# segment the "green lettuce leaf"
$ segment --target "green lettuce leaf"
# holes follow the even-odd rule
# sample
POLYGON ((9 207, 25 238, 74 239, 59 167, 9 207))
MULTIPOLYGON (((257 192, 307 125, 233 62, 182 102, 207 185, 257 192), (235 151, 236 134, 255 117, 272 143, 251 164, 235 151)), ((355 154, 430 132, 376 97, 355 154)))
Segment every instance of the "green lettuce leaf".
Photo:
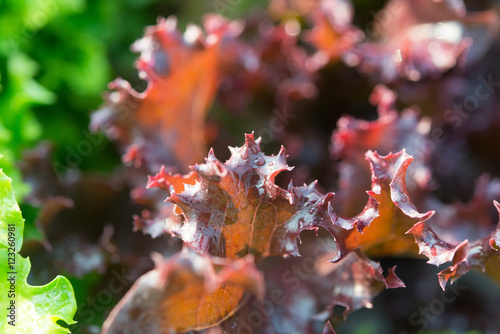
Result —
POLYGON ((11 180, 0 169, 0 268, 0 307, 1 311, 0 318, 0 333, 49 334, 69 333, 68 329, 62 326, 75 323, 72 318, 76 312, 76 302, 73 289, 69 281, 65 277, 59 276, 44 286, 32 286, 26 283, 31 266, 29 259, 17 254, 22 246, 24 223, 21 212, 15 198, 15 194, 11 184, 11 180))

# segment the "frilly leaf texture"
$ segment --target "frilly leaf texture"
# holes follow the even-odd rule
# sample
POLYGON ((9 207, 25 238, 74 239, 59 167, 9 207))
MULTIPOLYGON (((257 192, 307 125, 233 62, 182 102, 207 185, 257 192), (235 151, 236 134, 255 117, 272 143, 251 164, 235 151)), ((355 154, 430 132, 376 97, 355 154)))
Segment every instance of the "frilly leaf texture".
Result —
MULTIPOLYGON (((265 156, 260 149, 260 139, 254 140, 253 134, 247 136, 243 147, 231 148, 231 158, 224 163, 220 162, 211 150, 205 163, 190 167, 197 176, 195 185, 185 184, 183 191, 176 191, 174 184, 170 187, 171 195, 168 199, 182 210, 184 224, 176 233, 190 246, 199 251, 217 256, 236 259, 252 253, 258 259, 271 255, 299 256, 297 244, 301 231, 326 228, 340 246, 334 261, 345 256, 340 239, 345 231, 357 225, 361 231, 377 214, 376 203, 370 199, 365 209, 360 215, 350 219, 339 218, 333 211, 329 202, 334 197, 333 192, 323 195, 315 189, 315 183, 298 187, 289 185, 288 190, 282 189, 273 182, 277 174, 292 169, 286 164, 286 152, 283 147, 277 156, 265 156)), ((163 179, 168 183, 168 178, 163 179)))
POLYGON ((370 255, 379 256, 411 254, 416 253, 413 240, 405 235, 406 231, 419 221, 425 221, 433 215, 433 211, 420 213, 411 200, 406 187, 405 178, 407 170, 413 159, 403 150, 397 153, 381 156, 369 150, 366 154, 366 158, 370 164, 372 173, 372 190, 368 193, 378 204, 378 216, 361 232, 353 230, 345 241, 346 248, 351 250, 361 247, 364 252, 370 255))
MULTIPOLYGON (((487 237, 477 239, 473 241, 465 240, 455 245, 450 244, 442 240, 432 229, 428 224, 421 222, 412 227, 408 232, 414 236, 415 240, 419 247, 420 253, 426 255, 429 259, 428 263, 438 266, 448 262, 452 262, 450 266, 438 273, 439 282, 442 289, 444 290, 448 282, 453 283, 464 274, 474 268, 478 269, 484 272, 486 264, 489 260, 500 256, 500 221, 495 230, 490 233, 487 237)), ((500 217, 500 204, 496 201, 493 202, 500 217)))
POLYGON ((123 160, 139 167, 144 165, 148 167, 166 164, 185 170, 187 166, 201 160, 205 151, 204 127, 206 114, 216 94, 219 83, 219 66, 223 59, 221 55, 229 40, 240 34, 241 28, 238 23, 229 21, 215 15, 209 15, 204 20, 205 35, 199 26, 190 25, 183 35, 177 28, 177 20, 173 16, 166 19, 159 19, 158 24, 147 29, 144 37, 131 47, 142 54, 136 64, 142 78, 147 79, 148 85, 145 91, 139 94, 126 80, 118 79, 111 83, 107 101, 100 111, 93 114, 91 126, 92 130, 103 129, 111 139, 118 141, 124 154, 123 160))

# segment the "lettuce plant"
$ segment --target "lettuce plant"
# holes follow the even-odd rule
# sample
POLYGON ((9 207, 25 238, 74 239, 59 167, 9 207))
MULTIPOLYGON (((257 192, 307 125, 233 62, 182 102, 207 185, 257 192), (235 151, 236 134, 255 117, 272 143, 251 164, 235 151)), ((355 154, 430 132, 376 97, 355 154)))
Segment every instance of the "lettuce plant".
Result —
MULTIPOLYGON (((28 314, 44 332, 123 333, 308 333, 370 332, 373 321, 381 332, 423 332, 427 329, 473 330, 496 333, 500 326, 497 305, 500 300, 500 228, 498 222, 500 187, 498 164, 500 85, 497 60, 500 55, 498 6, 482 1, 389 0, 375 13, 372 2, 341 0, 288 1, 270 0, 267 8, 229 20, 248 6, 249 1, 213 1, 215 12, 203 16, 200 24, 186 23, 182 13, 158 19, 131 48, 140 54, 135 64, 139 77, 119 77, 110 83, 101 106, 91 113, 89 128, 99 140, 83 129, 84 140, 66 147, 65 164, 53 160, 51 146, 44 143, 22 154, 18 172, 31 187, 26 204, 41 208, 33 216, 43 238, 24 240, 33 262, 33 274, 44 277, 61 271, 75 283, 75 297, 67 280, 59 276, 47 286, 19 288, 19 322, 28 314), (112 171, 101 168, 117 154, 121 159, 112 171), (114 146, 107 147, 111 157, 100 154, 105 135, 114 146), (45 295, 58 301, 48 304, 45 295), (361 318, 364 328, 354 326, 361 318)), ((124 32, 96 34, 100 27, 111 31, 119 17, 131 31, 124 12, 117 11, 114 19, 94 26, 89 37, 80 27, 82 16, 70 21, 68 31, 54 26, 42 36, 67 40, 65 54, 83 47, 81 69, 75 63, 62 73, 47 71, 40 77, 48 86, 67 81, 76 96, 63 94, 73 104, 89 105, 84 95, 100 90, 99 84, 107 76, 104 45, 116 51, 112 41, 124 32)), ((0 127, 0 147, 28 126, 2 115, 2 124, 16 124, 7 130, 0 127)), ((20 283, 26 281, 30 261, 15 255, 20 283)), ((46 122, 41 126, 55 138, 66 138, 56 130, 63 121, 46 122)), ((112 13, 113 5, 88 5, 98 13, 112 13)), ((51 94, 39 89, 39 103, 52 103, 51 94)), ((22 237, 22 219, 16 210, 16 238, 22 237)), ((6 240, 13 233, 6 217, 6 240)), ((148 6, 131 0, 122 6, 148 6)), ((74 142, 74 126, 65 128, 74 142)), ((155 16, 160 8, 151 0, 155 16)), ((34 71, 23 72, 30 81, 34 71)), ((21 146, 19 137, 11 146, 21 146)))

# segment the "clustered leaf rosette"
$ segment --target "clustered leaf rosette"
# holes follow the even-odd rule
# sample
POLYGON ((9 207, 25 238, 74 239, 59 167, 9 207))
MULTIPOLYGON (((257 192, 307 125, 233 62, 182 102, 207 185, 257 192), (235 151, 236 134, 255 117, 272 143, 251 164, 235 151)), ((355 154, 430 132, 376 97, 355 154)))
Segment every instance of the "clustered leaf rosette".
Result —
POLYGON ((478 24, 490 31, 499 18, 492 11, 468 14, 462 1, 390 1, 375 18, 373 35, 366 36, 352 25, 353 7, 348 0, 317 0, 304 7, 298 3, 273 1, 270 8, 273 16, 283 22, 276 26, 262 17, 248 19, 245 26, 216 16, 206 16, 203 29, 190 25, 183 34, 178 31, 175 18, 160 19, 133 48, 142 53, 137 63, 141 77, 148 80, 148 88, 140 94, 119 78, 112 85, 106 106, 93 115, 92 128, 99 128, 120 145, 124 162, 134 167, 128 180, 135 188, 131 195, 136 202, 151 207, 134 220, 135 228, 156 237, 168 233, 183 240, 183 251, 167 259, 156 256, 156 268, 139 279, 113 311, 103 327, 106 334, 119 333, 131 328, 137 332, 179 333, 190 331, 206 334, 244 332, 273 333, 290 332, 311 333, 335 333, 328 320, 337 304, 345 308, 344 316, 362 307, 371 307, 373 298, 383 289, 405 287, 391 267, 384 277, 380 264, 368 258, 394 256, 418 257, 418 253, 428 256, 431 264, 453 263, 438 275, 442 287, 474 268, 484 269, 487 263, 498 259, 498 228, 488 236, 472 242, 438 237, 447 220, 435 214, 435 198, 429 193, 433 186, 430 159, 437 145, 429 138, 433 123, 413 106, 400 112, 395 107, 397 95, 383 85, 376 86, 369 100, 378 107, 378 119, 373 121, 360 120, 347 115, 340 118, 332 136, 332 156, 339 160, 339 194, 319 192, 315 182, 285 189, 274 183, 277 174, 291 170, 283 147, 276 156, 267 156, 261 151, 260 140, 246 134, 243 147, 230 147, 231 157, 225 162, 219 161, 211 148, 205 163, 197 164, 205 153, 207 144, 220 129, 205 127, 207 113, 215 101, 240 114, 256 95, 265 91, 279 108, 287 109, 291 102, 315 97, 318 70, 339 59, 384 83, 434 81, 457 69, 474 62, 489 45, 487 39, 479 53, 472 49, 468 24, 478 24), (331 246, 324 257, 301 254, 312 239, 305 239, 300 251, 301 231, 328 231, 331 246), (154 173, 145 191, 141 176, 154 173), (310 53, 297 42, 302 38, 314 50, 310 53), (312 29, 303 31, 302 23, 312 29))
MULTIPOLYGON (((369 55, 372 48, 377 49, 376 42, 360 43, 363 33, 352 25, 353 8, 349 0, 323 0, 311 2, 308 6, 290 3, 272 4, 270 8, 283 22, 279 25, 267 24, 263 17, 242 22, 228 20, 216 15, 207 15, 203 21, 203 28, 190 24, 183 34, 177 27, 176 18, 159 19, 157 25, 147 28, 145 36, 131 47, 141 54, 136 64, 141 78, 147 79, 147 89, 143 92, 133 89, 129 83, 119 78, 110 84, 111 91, 104 106, 92 115, 91 130, 101 129, 121 148, 123 162, 135 168, 129 170, 128 182, 135 188, 131 195, 136 202, 147 206, 142 215, 135 218, 135 228, 156 238, 182 223, 171 212, 171 204, 161 202, 159 192, 144 192, 142 177, 157 171, 162 164, 171 172, 186 172, 189 166, 202 160, 207 145, 222 130, 213 124, 206 126, 206 118, 209 110, 215 101, 239 112, 247 107, 250 99, 268 89, 275 99, 275 105, 287 115, 292 111, 294 101, 312 98, 317 92, 317 70, 331 60, 342 58, 349 64, 360 63, 359 70, 365 72, 363 64, 370 63, 370 59, 353 61, 355 50, 360 49, 362 55, 369 55), (298 43, 302 36, 315 50, 312 56, 298 43), (299 22, 303 17, 311 29, 302 30, 299 22), (258 34, 258 38, 247 39, 243 36, 258 34)), ((454 45, 446 63, 436 65, 429 46, 447 42, 446 38, 433 37, 425 42, 417 56, 411 55, 418 41, 403 42, 414 25, 425 30, 426 17, 421 17, 426 7, 441 9, 442 18, 453 20, 468 17, 462 2, 437 4, 433 1, 427 0, 416 4, 406 1, 394 1, 380 12, 393 12, 396 22, 405 22, 405 29, 393 29, 394 22, 384 23, 378 15, 375 24, 381 34, 389 34, 383 50, 401 50, 411 53, 401 58, 410 64, 398 66, 394 56, 375 51, 373 67, 405 78, 425 77, 428 72, 435 76, 455 67, 464 52, 455 52, 455 46, 467 44, 468 39, 463 36, 450 43, 454 45), (409 12, 409 8, 417 13, 406 20, 403 14, 409 12), (387 68, 392 63, 401 72, 387 68)), ((419 136, 405 136, 406 130, 413 132, 416 127, 424 128, 416 111, 404 111, 405 117, 396 120, 396 110, 384 112, 379 110, 381 124, 380 131, 397 129, 405 124, 409 127, 400 132, 408 141, 395 140, 396 144, 380 148, 379 153, 386 154, 406 148, 409 153, 416 156, 418 165, 428 158, 428 148, 416 153, 408 146, 420 146, 413 140, 419 136)), ((429 173, 423 168, 413 166, 414 170, 420 175, 420 183, 426 183, 429 173)), ((341 176, 359 172, 359 165, 355 169, 341 168, 341 176)), ((343 117, 339 123, 340 127, 347 122, 355 126, 353 121, 343 117)), ((352 214, 363 205, 341 212, 347 215, 352 214)), ((363 165, 365 149, 357 158, 363 165)), ((351 196, 345 186, 345 193, 340 193, 340 197, 351 196)), ((357 202, 345 200, 346 208, 357 202)), ((494 24, 493 15, 481 15, 489 18, 494 24)), ((437 21, 440 17, 434 17, 431 21, 437 21)))
MULTIPOLYGON (((292 170, 286 163, 286 154, 283 147, 277 156, 266 156, 260 149, 260 139, 255 140, 252 134, 246 135, 244 147, 231 148, 231 158, 224 163, 220 162, 211 150, 205 164, 191 166, 194 175, 186 179, 195 179, 194 184, 185 183, 183 191, 176 191, 175 185, 170 186, 171 195, 167 200, 180 207, 183 224, 176 234, 180 236, 187 245, 201 252, 227 258, 239 258, 247 254, 253 254, 258 259, 269 256, 298 256, 297 239, 300 239, 300 231, 326 229, 337 242, 339 252, 333 260, 339 261, 345 254, 339 241, 343 232, 356 228, 361 231, 377 216, 377 203, 371 198, 362 213, 356 217, 348 219, 336 216, 331 207, 330 202, 334 195, 333 193, 322 194, 315 189, 315 182, 297 188, 290 184, 287 191, 274 183, 275 178, 280 172, 292 170)), ((163 182, 168 184, 169 178, 163 178, 163 182)), ((161 184, 149 182, 157 187, 161 184)))
MULTIPOLYGON (((170 232, 184 240, 184 254, 165 260, 169 263, 178 263, 177 258, 202 256, 206 263, 218 263, 221 259, 231 266, 244 260, 257 264, 275 260, 273 267, 288 268, 298 264, 290 260, 278 261, 279 257, 300 256, 297 242, 302 231, 324 229, 329 232, 333 243, 330 247, 330 262, 339 262, 336 266, 320 272, 312 271, 300 293, 314 301, 307 317, 303 321, 304 331, 314 333, 312 322, 316 315, 322 314, 325 322, 336 304, 346 308, 345 315, 362 307, 371 307, 371 299, 383 289, 404 286, 391 268, 385 278, 379 264, 368 259, 360 250, 366 250, 374 254, 404 254, 415 247, 413 239, 404 233, 417 221, 427 219, 433 212, 419 213, 411 202, 404 185, 405 173, 412 159, 403 151, 383 157, 369 151, 366 156, 372 166, 372 188, 365 208, 356 217, 344 218, 336 214, 332 206, 333 193, 322 194, 316 188, 316 182, 296 188, 291 183, 286 190, 275 184, 275 178, 281 171, 289 171, 284 148, 275 156, 267 156, 260 150, 260 140, 248 134, 242 147, 230 147, 231 157, 224 163, 218 160, 211 149, 205 163, 192 166, 188 175, 170 174, 163 167, 157 175, 150 177, 148 185, 166 190, 171 194, 167 200, 175 205, 174 212, 181 217, 182 224, 170 232)), ((232 302, 226 305, 214 305, 183 329, 167 318, 163 306, 157 311, 142 310, 141 301, 149 298, 150 290, 170 291, 169 285, 174 283, 173 279, 158 279, 162 268, 157 263, 157 268, 142 278, 114 310, 106 325, 108 333, 118 333, 120 328, 136 325, 144 329, 149 324, 164 333, 177 333, 185 330, 223 328, 231 323, 235 326, 250 326, 241 313, 250 312, 253 307, 273 298, 273 286, 278 286, 283 278, 271 267, 264 270, 266 290, 272 293, 263 300, 257 300, 254 304, 243 301, 243 291, 253 291, 244 286, 236 292, 227 292, 232 302), (143 314, 150 318, 144 322, 131 319, 130 314, 143 314)), ((269 319, 256 327, 272 331, 273 323, 288 322, 298 306, 290 299, 286 306, 278 305, 279 312, 269 313, 261 311, 263 319, 269 319)), ((156 294, 154 305, 185 305, 162 293, 156 294)), ((181 295, 190 291, 197 280, 188 279, 181 285, 176 285, 176 292, 181 295)), ((283 292, 283 298, 291 298, 298 293, 290 288, 283 292)), ((189 305, 194 309, 206 301, 197 300, 189 305)), ((314 267, 327 263, 327 259, 321 258, 314 267)), ((180 306, 176 311, 189 312, 189 308, 180 306)), ((207 289, 209 294, 215 290, 207 289)))
POLYGON ((231 21, 216 15, 207 15, 203 21, 203 28, 190 24, 183 34, 178 28, 176 18, 159 19, 157 25, 148 27, 143 38, 134 43, 132 49, 141 54, 136 64, 140 77, 147 80, 147 87, 144 92, 139 92, 121 77, 112 82, 104 106, 92 115, 90 127, 92 131, 101 130, 117 144, 122 154, 122 160, 127 166, 128 182, 135 188, 131 194, 135 202, 149 207, 139 216, 135 217, 135 229, 156 237, 169 232, 172 227, 180 224, 176 216, 170 214, 172 207, 170 203, 162 203, 156 191, 144 192, 142 178, 165 166, 168 172, 186 172, 188 166, 201 161, 206 151, 207 141, 213 140, 220 129, 212 123, 207 125, 206 120, 208 112, 216 100, 223 105, 235 110, 244 109, 249 98, 267 89, 275 96, 276 106, 287 114, 293 106, 289 102, 312 97, 316 92, 311 69, 307 65, 308 54, 298 45, 297 37, 287 32, 284 26, 271 25, 266 29, 253 27, 251 23, 244 25, 238 21, 231 21), (251 34, 255 28, 259 38, 249 41, 242 39, 241 34, 251 34), (164 224, 166 218, 168 227, 164 224))

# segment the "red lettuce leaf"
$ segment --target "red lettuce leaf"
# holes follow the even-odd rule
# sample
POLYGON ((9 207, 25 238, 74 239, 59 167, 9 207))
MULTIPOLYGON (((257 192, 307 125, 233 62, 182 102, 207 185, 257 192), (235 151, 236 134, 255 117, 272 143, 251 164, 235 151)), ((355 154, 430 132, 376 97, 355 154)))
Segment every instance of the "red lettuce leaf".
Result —
MULTIPOLYGON (((247 254, 253 254, 259 259, 270 255, 298 256, 297 239, 303 230, 317 230, 321 227, 329 231, 338 244, 338 252, 333 260, 338 260, 346 255, 341 239, 346 231, 356 228, 361 231, 377 214, 377 206, 374 200, 370 199, 362 213, 353 218, 345 219, 336 215, 329 202, 335 194, 331 193, 324 195, 315 189, 315 183, 299 187, 289 186, 287 191, 274 184, 274 179, 280 172, 292 169, 287 165, 285 151, 283 147, 277 156, 265 156, 260 149, 260 139, 254 140, 253 135, 246 135, 245 145, 239 148, 231 148, 231 158, 224 163, 220 162, 211 150, 205 164, 191 166, 197 177, 195 185, 186 184, 183 191, 179 191, 170 186, 171 196, 167 199, 182 210, 183 225, 176 233, 189 245, 199 251, 222 257, 239 258, 247 254)), ((162 187, 167 185, 155 184, 162 187)))
POLYGON ((352 230, 345 240, 345 249, 351 250, 361 247, 364 252, 372 256, 409 255, 417 254, 413 240, 405 235, 406 231, 418 221, 425 221, 433 215, 433 211, 420 213, 411 200, 406 187, 405 179, 407 170, 413 159, 404 150, 397 153, 381 157, 377 152, 368 151, 365 155, 371 166, 372 176, 372 191, 367 193, 378 203, 378 216, 367 226, 362 231, 352 230))
POLYGON ((394 288, 405 287, 404 283, 398 278, 394 272, 395 267, 389 269, 387 277, 383 277, 383 271, 379 263, 371 260, 360 251, 356 251, 351 253, 340 262, 333 264, 323 264, 323 276, 321 280, 321 289, 323 298, 326 298, 328 305, 327 309, 330 313, 335 305, 340 305, 345 307, 344 316, 363 307, 368 308, 372 308, 372 301, 374 297, 384 290, 390 288, 394 288))
POLYGON ((404 149, 415 158, 415 162, 409 167, 405 182, 414 200, 427 195, 431 185, 431 172, 428 165, 433 144, 428 137, 430 126, 429 119, 421 118, 418 112, 412 108, 405 109, 399 114, 395 107, 396 94, 383 85, 378 85, 374 89, 370 97, 371 104, 378 105, 378 120, 370 121, 360 120, 348 115, 341 117, 337 123, 337 129, 333 132, 331 142, 331 151, 333 158, 340 159, 339 168, 340 177, 339 184, 339 191, 335 208, 345 215, 349 215, 359 210, 361 206, 357 199, 362 196, 370 184, 370 166, 366 163, 365 154, 368 150, 376 151, 383 156, 404 149))
POLYGON ((147 29, 145 37, 135 43, 132 48, 142 54, 136 64, 141 76, 149 81, 145 91, 140 93, 131 88, 129 83, 121 79, 117 79, 109 85, 113 91, 108 94, 107 101, 101 110, 92 115, 91 130, 101 129, 112 139, 118 142, 124 155, 122 160, 133 164, 137 167, 144 166, 155 169, 162 164, 176 167, 181 171, 202 158, 205 151, 204 127, 206 115, 215 97, 220 81, 219 76, 220 64, 224 59, 225 52, 230 40, 240 33, 241 27, 238 23, 229 21, 217 16, 207 16, 204 21, 206 36, 198 26, 190 25, 184 34, 178 32, 176 18, 159 19, 158 24, 147 29))
POLYGON ((113 310, 103 326, 102 334, 122 333, 126 331, 145 333, 182 333, 192 330, 199 330, 216 325, 233 315, 240 306, 246 302, 246 292, 250 291, 259 298, 263 298, 264 288, 262 274, 255 268, 252 256, 233 261, 213 258, 198 254, 188 248, 166 260, 160 255, 155 256, 156 268, 142 276, 132 287, 121 301, 113 310))
MULTIPOLYGON (((500 253, 500 221, 495 230, 486 237, 472 241, 465 240, 457 245, 450 244, 443 241, 432 229, 428 224, 420 221, 407 232, 413 234, 422 254, 426 255, 429 259, 428 263, 434 264, 438 266, 447 262, 453 262, 449 267, 438 273, 439 282, 443 290, 445 289, 447 282, 453 283, 460 277, 472 269, 481 269, 484 273, 487 262, 492 258, 499 257, 500 253)), ((493 202, 500 216, 500 205, 497 201, 493 202)))

